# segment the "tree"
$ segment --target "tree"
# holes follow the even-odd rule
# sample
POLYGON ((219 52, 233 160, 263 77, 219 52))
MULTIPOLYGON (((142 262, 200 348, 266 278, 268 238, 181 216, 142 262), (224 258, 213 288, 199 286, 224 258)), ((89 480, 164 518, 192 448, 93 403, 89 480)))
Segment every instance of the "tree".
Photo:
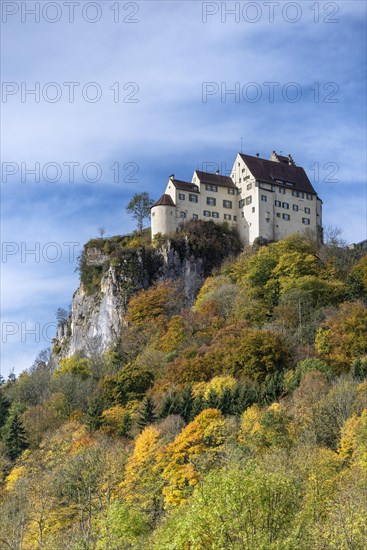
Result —
POLYGON ((118 429, 118 435, 125 438, 131 438, 132 418, 130 413, 126 411, 123 415, 118 429))
POLYGON ((90 401, 89 407, 88 407, 86 415, 86 424, 88 428, 91 432, 94 432, 100 428, 103 424, 103 416, 102 418, 103 406, 101 400, 98 396, 94 396, 90 401))
POLYGON ((155 412, 155 408, 154 403, 151 397, 147 396, 144 401, 137 420, 137 425, 139 429, 145 428, 148 424, 152 424, 157 418, 155 412))
POLYGON ((4 427, 4 434, 3 438, 7 452, 11 460, 15 460, 27 447, 27 442, 26 435, 20 415, 21 412, 15 411, 8 419, 4 427))
POLYGON ((102 239, 106 232, 106 230, 104 226, 99 226, 98 229, 97 229, 101 239, 102 239))
POLYGON ((137 228, 139 233, 143 230, 143 223, 145 219, 150 217, 150 210, 154 202, 149 196, 147 192, 135 193, 126 208, 127 213, 132 215, 133 219, 137 220, 137 228))
POLYGON ((166 507, 182 505, 192 493, 195 485, 199 483, 203 473, 207 471, 217 463, 221 451, 229 435, 229 431, 227 423, 220 411, 215 409, 206 409, 181 431, 174 441, 167 446, 163 451, 160 463, 163 468, 162 477, 166 483, 163 491, 166 507))
POLYGON ((160 438, 160 430, 155 426, 147 426, 136 439, 134 449, 127 462, 125 472, 124 480, 122 484, 124 496, 129 504, 137 505, 141 509, 152 514, 153 516, 157 514, 161 508, 162 500, 161 494, 163 482, 160 475, 160 469, 158 466, 158 458, 160 454, 162 445, 160 438))
POLYGON ((60 326, 66 322, 68 320, 69 314, 65 308, 59 307, 56 312, 55 314, 58 325, 59 326, 60 326))

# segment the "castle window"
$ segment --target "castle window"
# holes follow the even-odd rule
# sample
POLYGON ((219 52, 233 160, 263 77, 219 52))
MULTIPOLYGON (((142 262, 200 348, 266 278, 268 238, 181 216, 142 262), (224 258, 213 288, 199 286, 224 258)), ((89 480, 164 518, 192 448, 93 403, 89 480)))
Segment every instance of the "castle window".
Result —
POLYGON ((212 197, 207 197, 207 199, 206 203, 211 206, 215 206, 216 204, 216 199, 212 197))
POLYGON ((304 198, 304 193, 300 191, 299 192, 298 190, 297 195, 299 198, 304 198))
POLYGON ((283 208, 288 209, 289 209, 289 203, 283 202, 282 205, 283 208))
POLYGON ((210 217, 210 211, 204 210, 203 213, 204 217, 210 217))
POLYGON ((276 187, 273 185, 271 185, 271 191, 275 192, 276 191, 276 187))
POLYGON ((252 213, 256 212, 255 211, 255 207, 252 207, 252 213))
POLYGON ((193 214, 192 217, 193 220, 198 220, 198 215, 197 214, 193 214))
POLYGON ((293 190, 292 192, 292 196, 296 197, 297 195, 297 191, 293 190))
POLYGON ((181 193, 179 193, 179 200, 185 200, 185 194, 181 193))
POLYGON ((219 218, 219 213, 217 212, 212 212, 212 217, 215 218, 219 218))
POLYGON ((237 216, 233 216, 233 220, 236 221, 237 221, 237 216))
POLYGON ((223 200, 223 207, 226 208, 232 208, 232 201, 227 200, 223 200))
POLYGON ((281 201, 277 200, 275 200, 275 206, 277 207, 281 207, 281 201))
POLYGON ((154 211, 151 215, 153 218, 155 216, 155 212, 154 211))
POLYGON ((186 213, 182 211, 180 211, 180 218, 186 218, 186 213))
POLYGON ((282 214, 278 213, 275 215, 279 218, 282 216, 280 215, 282 214))
POLYGON ((242 180, 240 179, 242 178, 239 178, 239 182, 240 184, 242 180))
POLYGON ((243 208, 243 207, 245 203, 244 199, 241 199, 239 202, 239 208, 243 208))
POLYGON ((285 188, 280 187, 279 189, 279 193, 282 194, 286 194, 286 192, 285 188))
POLYGON ((288 214, 283 213, 282 216, 283 219, 287 221, 291 220, 290 219, 290 215, 288 214))
POLYGON ((306 225, 310 225, 310 219, 306 218, 302 218, 302 223, 306 225))
POLYGON ((310 208, 306 207, 305 206, 304 210, 306 214, 310 214, 310 208))
POLYGON ((241 213, 241 217, 244 218, 244 212, 242 211, 241 213))
POLYGON ((237 192, 238 195, 242 193, 242 188, 239 188, 238 187, 237 192))
POLYGON ((294 204, 293 205, 293 209, 294 211, 298 211, 299 209, 298 205, 294 204))
POLYGON ((218 191, 218 187, 216 185, 206 184, 205 188, 206 188, 207 191, 217 192, 218 191))
POLYGON ((312 194, 307 193, 309 194, 306 195, 308 200, 313 200, 313 198, 312 194))
POLYGON ((247 184, 247 190, 250 190, 252 187, 252 183, 248 183, 250 184, 247 184))
POLYGON ((228 188, 228 194, 233 195, 235 195, 236 190, 233 188, 228 188))
POLYGON ((263 202, 267 202, 267 196, 265 195, 261 195, 261 201, 263 202))
POLYGON ((229 221, 231 220, 231 215, 229 214, 224 214, 224 220, 229 221))
POLYGON ((246 196, 246 205, 248 205, 252 203, 252 196, 248 196, 247 198, 246 196))
POLYGON ((197 203, 198 201, 198 196, 194 194, 189 194, 189 201, 192 202, 197 203))

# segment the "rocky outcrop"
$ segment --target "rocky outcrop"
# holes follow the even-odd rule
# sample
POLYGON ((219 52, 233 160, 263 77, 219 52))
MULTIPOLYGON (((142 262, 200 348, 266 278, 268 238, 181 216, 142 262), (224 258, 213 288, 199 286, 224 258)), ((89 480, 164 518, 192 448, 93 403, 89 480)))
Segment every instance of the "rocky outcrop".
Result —
POLYGON ((187 223, 183 230, 172 237, 162 239, 160 246, 132 246, 127 236, 118 236, 107 239, 94 239, 85 245, 80 264, 81 283, 73 298, 70 318, 59 330, 54 342, 53 353, 55 360, 73 355, 76 351, 82 351, 87 354, 100 354, 113 346, 120 338, 126 323, 127 305, 132 295, 142 289, 146 289, 155 282, 171 279, 180 281, 188 306, 192 305, 201 286, 214 267, 220 265, 226 256, 238 254, 242 246, 236 230, 227 226, 208 222, 197 221, 187 223))
POLYGON ((113 346, 118 341, 123 327, 126 323, 125 317, 128 302, 131 296, 139 290, 148 288, 154 282, 170 279, 181 279, 188 306, 192 304, 204 280, 203 259, 194 256, 188 245, 185 250, 177 250, 169 240, 159 249, 147 249, 127 250, 119 259, 118 263, 112 264, 107 268, 106 264, 109 260, 109 256, 93 249, 86 250, 86 264, 91 267, 105 267, 98 287, 92 291, 82 283, 74 294, 72 302, 71 315, 67 323, 60 326, 54 342, 54 355, 59 359, 71 356, 77 351, 81 351, 89 355, 102 353, 113 346))

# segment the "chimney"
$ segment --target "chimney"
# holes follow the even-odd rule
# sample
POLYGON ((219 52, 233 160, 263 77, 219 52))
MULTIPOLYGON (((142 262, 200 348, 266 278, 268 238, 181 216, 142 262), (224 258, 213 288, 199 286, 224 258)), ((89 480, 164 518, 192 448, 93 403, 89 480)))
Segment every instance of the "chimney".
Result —
POLYGON ((259 158, 259 153, 256 153, 256 157, 259 158))
POLYGON ((216 170, 215 174, 218 175, 220 175, 220 170, 216 170))
POLYGON ((169 177, 170 180, 173 181, 174 181, 174 174, 171 174, 169 177))
POLYGON ((294 162, 291 154, 289 154, 288 157, 288 164, 291 165, 295 165, 295 163, 294 162))

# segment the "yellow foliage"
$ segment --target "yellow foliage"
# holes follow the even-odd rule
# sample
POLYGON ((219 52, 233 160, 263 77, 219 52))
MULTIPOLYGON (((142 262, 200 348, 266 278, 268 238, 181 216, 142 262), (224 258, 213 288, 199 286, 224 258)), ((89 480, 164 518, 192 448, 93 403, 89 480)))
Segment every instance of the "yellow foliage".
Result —
POLYGON ((285 407, 282 404, 274 403, 266 409, 262 410, 255 404, 247 409, 243 414, 240 431, 238 437, 240 442, 248 448, 258 452, 261 452, 272 446, 283 447, 289 445, 294 437, 295 429, 294 425, 289 416, 285 407))
POLYGON ((84 380, 90 376, 92 367, 91 360, 86 358, 78 358, 75 354, 74 356, 67 358, 61 360, 59 369, 55 371, 54 375, 56 378, 65 374, 70 374, 80 378, 80 379, 84 380))
POLYGON ((5 480, 5 485, 7 490, 11 491, 18 480, 23 477, 26 472, 26 470, 25 466, 15 466, 8 475, 5 480))
POLYGON ((143 431, 136 439, 134 449, 132 454, 128 459, 125 470, 125 478, 121 485, 123 490, 124 495, 127 501, 137 504, 145 509, 151 509, 160 495, 161 487, 159 482, 159 478, 157 462, 159 453, 161 449, 160 434, 159 430, 154 426, 148 426, 143 431))
POLYGON ((166 507, 173 506, 178 506, 184 503, 192 492, 193 487, 201 480, 201 473, 198 464, 203 461, 206 470, 213 461, 222 447, 228 434, 226 422, 220 411, 213 409, 206 409, 201 413, 189 424, 182 431, 173 442, 168 445, 161 455, 160 464, 163 469, 162 476, 166 483, 163 492, 166 507))
POLYGON ((341 457, 348 460, 352 460, 356 464, 367 472, 367 409, 365 409, 360 416, 354 415, 347 419, 342 429, 339 450, 341 457))
POLYGON ((261 427, 260 422, 262 414, 260 407, 256 403, 245 410, 242 416, 241 427, 238 436, 239 441, 247 446, 249 441, 258 436, 261 431, 261 427))
POLYGON ((126 409, 120 405, 116 405, 104 411, 103 410, 102 416, 105 424, 106 424, 114 429, 118 428, 124 415, 126 411, 126 409))
POLYGON ((233 390, 236 385, 236 379, 230 376, 215 376, 211 381, 207 382, 202 382, 196 383, 193 387, 193 393, 194 397, 201 395, 207 398, 211 391, 214 391, 218 396, 222 396, 223 392, 227 389, 233 390))

